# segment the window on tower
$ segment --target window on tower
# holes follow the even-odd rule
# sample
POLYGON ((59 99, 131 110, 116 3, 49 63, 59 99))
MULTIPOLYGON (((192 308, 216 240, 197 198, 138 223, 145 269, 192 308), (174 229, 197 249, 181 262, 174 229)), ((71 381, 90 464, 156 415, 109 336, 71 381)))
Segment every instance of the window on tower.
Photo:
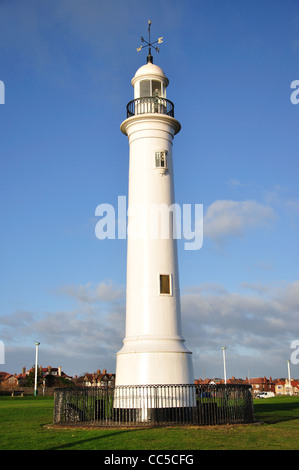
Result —
POLYGON ((167 169, 167 151, 158 151, 156 152, 155 153, 155 167, 158 168, 162 168, 167 169))
POLYGON ((170 295, 171 293, 171 277, 170 275, 160 274, 160 294, 166 294, 170 295))
POLYGON ((146 97, 164 97, 164 89, 162 84, 161 81, 155 80, 142 80, 140 83, 140 96, 141 98, 146 97))

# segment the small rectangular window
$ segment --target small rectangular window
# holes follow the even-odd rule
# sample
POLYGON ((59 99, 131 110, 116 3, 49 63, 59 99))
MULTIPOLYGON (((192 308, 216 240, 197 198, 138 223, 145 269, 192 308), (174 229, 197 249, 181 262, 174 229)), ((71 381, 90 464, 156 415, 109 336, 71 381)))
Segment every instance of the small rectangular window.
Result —
POLYGON ((158 151, 160 152, 155 152, 155 164, 156 168, 167 168, 167 151, 158 151))
POLYGON ((171 294, 171 284, 170 275, 160 274, 160 294, 171 294))

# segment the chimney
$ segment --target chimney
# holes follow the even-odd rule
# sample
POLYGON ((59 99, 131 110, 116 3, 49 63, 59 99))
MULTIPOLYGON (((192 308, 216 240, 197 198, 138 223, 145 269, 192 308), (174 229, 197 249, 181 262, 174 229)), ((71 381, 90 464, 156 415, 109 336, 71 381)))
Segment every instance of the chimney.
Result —
POLYGON ((105 369, 103 369, 103 374, 106 374, 107 372, 107 370, 105 369))
POLYGON ((22 375, 25 375, 26 373, 26 367, 22 367, 22 375))
POLYGON ((61 366, 59 366, 58 369, 58 376, 62 377, 61 376, 61 366))

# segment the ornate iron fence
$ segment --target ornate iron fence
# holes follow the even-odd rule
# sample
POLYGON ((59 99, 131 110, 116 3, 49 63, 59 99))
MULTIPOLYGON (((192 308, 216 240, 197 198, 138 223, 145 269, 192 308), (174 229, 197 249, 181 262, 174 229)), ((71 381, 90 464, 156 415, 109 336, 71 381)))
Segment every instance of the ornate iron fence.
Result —
POLYGON ((155 385, 133 386, 117 386, 113 388, 86 387, 76 388, 66 388, 56 389, 54 395, 54 424, 64 425, 97 426, 141 426, 164 425, 205 425, 243 423, 249 423, 254 421, 252 393, 251 385, 184 385, 155 385))
POLYGON ((138 98, 133 100, 128 103, 127 108, 127 117, 129 117, 140 114, 151 113, 156 113, 165 114, 169 116, 174 117, 174 105, 171 101, 164 98, 158 97, 144 97, 138 98))

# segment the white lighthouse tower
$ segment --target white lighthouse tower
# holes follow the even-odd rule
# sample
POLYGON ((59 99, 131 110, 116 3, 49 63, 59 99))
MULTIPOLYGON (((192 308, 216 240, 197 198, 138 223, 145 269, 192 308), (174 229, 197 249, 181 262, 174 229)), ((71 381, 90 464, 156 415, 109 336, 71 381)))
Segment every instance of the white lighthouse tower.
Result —
MULTIPOLYGON (((130 157, 129 164, 128 231, 127 242, 126 330, 122 349, 117 353, 116 370, 116 388, 123 386, 194 384, 192 361, 192 353, 186 348, 182 334, 181 321, 179 279, 176 240, 174 236, 173 208, 174 201, 173 154, 172 150, 174 136, 180 131, 181 125, 174 117, 174 104, 166 98, 166 91, 169 81, 160 67, 153 64, 151 53, 152 44, 142 39, 149 47, 147 63, 138 69, 131 82, 134 89, 134 99, 127 106, 127 119, 121 123, 121 131, 128 137, 130 157)), ((122 408, 136 407, 130 399, 119 399, 116 393, 115 406, 122 408)))

